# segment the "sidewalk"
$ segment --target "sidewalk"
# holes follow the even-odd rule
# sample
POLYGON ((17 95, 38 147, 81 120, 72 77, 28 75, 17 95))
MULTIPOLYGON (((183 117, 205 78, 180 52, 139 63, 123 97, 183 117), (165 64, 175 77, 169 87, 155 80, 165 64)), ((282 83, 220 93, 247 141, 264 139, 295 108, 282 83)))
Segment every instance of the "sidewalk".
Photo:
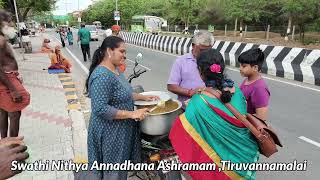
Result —
MULTIPOLYGON (((69 106, 65 90, 62 84, 65 80, 71 78, 67 75, 48 74, 47 70, 42 70, 47 68, 51 63, 47 54, 34 53, 32 54, 25 54, 26 60, 23 60, 22 55, 17 53, 18 54, 17 58, 19 69, 24 81, 24 85, 31 95, 31 103, 22 113, 20 124, 20 132, 19 134, 25 137, 25 142, 31 157, 28 161, 34 162, 38 160, 44 161, 48 160, 52 163, 52 160, 73 160, 74 156, 72 126, 73 122, 69 115, 68 110, 70 110, 70 101, 69 106)), ((10 179, 15 180, 49 180, 57 179, 65 180, 74 179, 73 171, 48 171, 25 171, 10 179)), ((37 51, 42 38, 32 38, 33 51, 37 51)), ((78 106, 73 105, 73 109, 78 106)), ((67 83, 71 87, 71 83, 67 83)))

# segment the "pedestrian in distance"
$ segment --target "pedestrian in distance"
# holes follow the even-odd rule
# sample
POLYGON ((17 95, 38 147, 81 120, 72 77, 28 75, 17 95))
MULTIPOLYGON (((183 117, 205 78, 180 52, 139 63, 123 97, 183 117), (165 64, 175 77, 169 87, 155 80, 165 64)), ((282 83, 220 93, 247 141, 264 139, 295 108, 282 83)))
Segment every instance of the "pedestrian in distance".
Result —
POLYGON ((70 28, 68 28, 67 37, 69 44, 69 45, 73 45, 73 34, 70 28))
POLYGON ((9 32, 2 30, 7 28, 11 20, 10 15, 5 10, 0 10, 0 126, 1 138, 4 138, 8 136, 8 127, 9 129, 9 136, 14 137, 18 136, 19 132, 21 112, 24 108, 28 106, 30 102, 30 95, 27 91, 23 86, 21 77, 19 75, 17 62, 14 56, 12 47, 8 43, 8 36, 9 32), (8 122, 10 118, 10 127, 8 122))
POLYGON ((113 25, 111 28, 113 37, 114 36, 118 36, 119 38, 119 35, 121 28, 119 25, 113 25))
MULTIPOLYGON (((120 35, 121 27, 118 25, 113 25, 111 28, 112 32, 112 36, 115 36, 120 37, 120 35)), ((118 68, 121 73, 125 72, 126 68, 126 66, 125 62, 121 64, 121 66, 120 64, 118 68)))
POLYGON ((90 46, 91 34, 89 30, 85 28, 85 24, 83 23, 82 22, 80 30, 78 32, 78 42, 77 40, 78 44, 80 42, 81 49, 83 56, 84 62, 88 61, 87 60, 87 55, 88 57, 88 59, 91 60, 90 51, 90 46))
POLYGON ((63 29, 64 28, 60 28, 59 30, 59 34, 62 46, 63 47, 65 47, 65 33, 63 29))
POLYGON ((246 98, 247 102, 247 111, 251 114, 255 114, 259 118, 263 120, 267 120, 268 108, 270 96, 270 92, 266 83, 263 79, 260 73, 261 71, 264 60, 264 53, 258 48, 256 49, 251 49, 243 53, 239 56, 238 61, 240 64, 240 72, 241 76, 246 77, 240 86, 240 88, 246 98))

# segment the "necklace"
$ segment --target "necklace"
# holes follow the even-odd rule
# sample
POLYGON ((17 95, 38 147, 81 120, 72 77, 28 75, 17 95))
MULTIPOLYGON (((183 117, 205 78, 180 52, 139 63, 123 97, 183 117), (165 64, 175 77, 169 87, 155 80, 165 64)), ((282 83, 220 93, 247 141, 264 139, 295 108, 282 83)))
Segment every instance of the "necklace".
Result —
POLYGON ((99 64, 102 66, 103 66, 109 70, 116 75, 119 76, 119 73, 112 70, 107 66, 103 64, 99 64))

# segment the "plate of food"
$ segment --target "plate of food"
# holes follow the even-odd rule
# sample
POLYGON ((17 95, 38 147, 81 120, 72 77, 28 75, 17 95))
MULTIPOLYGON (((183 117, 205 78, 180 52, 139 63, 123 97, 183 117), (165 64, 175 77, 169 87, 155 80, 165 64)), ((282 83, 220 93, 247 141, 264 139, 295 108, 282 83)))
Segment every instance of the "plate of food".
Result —
POLYGON ((169 94, 169 93, 161 91, 150 91, 141 93, 140 94, 144 95, 148 95, 157 96, 161 99, 160 100, 148 101, 135 101, 134 103, 135 105, 146 106, 151 105, 155 105, 160 101, 165 101, 165 102, 171 99, 170 95, 169 94))

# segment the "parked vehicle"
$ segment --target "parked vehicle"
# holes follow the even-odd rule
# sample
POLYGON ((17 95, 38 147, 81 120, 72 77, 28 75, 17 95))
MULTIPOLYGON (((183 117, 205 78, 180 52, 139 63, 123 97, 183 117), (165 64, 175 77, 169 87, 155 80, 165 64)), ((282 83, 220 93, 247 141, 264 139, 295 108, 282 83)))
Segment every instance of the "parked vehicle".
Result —
POLYGON ((161 32, 162 27, 167 27, 167 21, 160 17, 155 16, 151 16, 143 15, 145 16, 135 15, 137 16, 133 16, 131 20, 132 21, 131 30, 133 32, 140 33, 144 32, 148 32, 153 34, 157 34, 160 32, 161 32))
POLYGON ((91 40, 95 40, 98 41, 99 35, 99 33, 97 27, 94 25, 86 25, 85 28, 86 28, 90 31, 91 35, 91 40))
POLYGON ((29 21, 31 22, 26 22, 26 25, 28 29, 31 36, 35 36, 35 34, 38 28, 39 28, 39 24, 38 23, 34 21, 29 21))
POLYGON ((102 27, 102 25, 100 21, 94 21, 93 24, 94 25, 98 28, 96 29, 101 29, 102 27))

